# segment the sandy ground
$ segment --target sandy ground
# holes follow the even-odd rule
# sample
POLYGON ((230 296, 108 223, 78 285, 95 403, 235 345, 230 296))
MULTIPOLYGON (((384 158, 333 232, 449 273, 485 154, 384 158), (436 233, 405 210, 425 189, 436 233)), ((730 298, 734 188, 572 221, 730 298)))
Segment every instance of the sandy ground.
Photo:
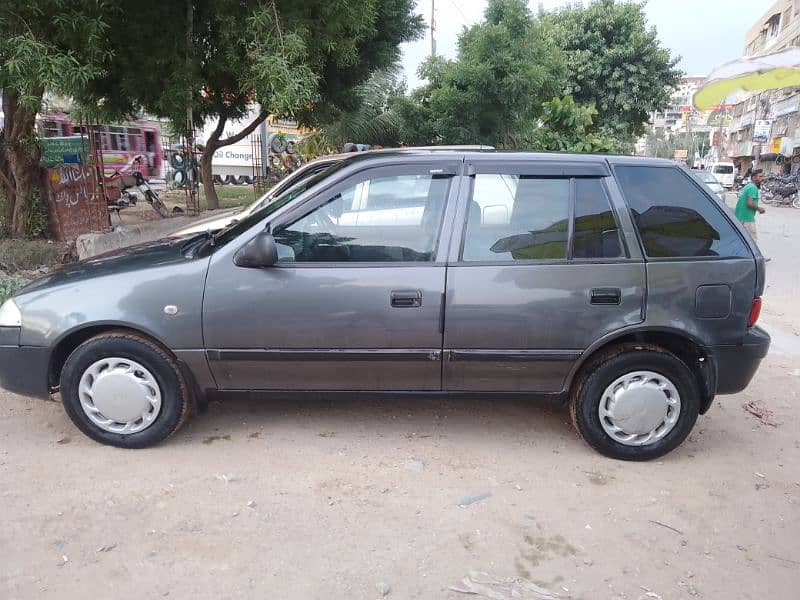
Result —
POLYGON ((683 446, 659 462, 633 464, 604 459, 581 442, 571 429, 564 410, 517 401, 352 400, 344 401, 239 400, 216 404, 161 447, 126 452, 90 442, 71 425, 59 404, 0 394, 0 598, 301 598, 373 600, 388 590, 388 598, 460 599, 473 597, 448 589, 474 569, 499 578, 523 577, 565 597, 591 599, 759 598, 791 599, 800 597, 800 317, 793 304, 799 290, 800 210, 772 209, 760 220, 762 249, 771 258, 763 321, 775 338, 773 349, 746 393, 719 398, 683 446), (751 399, 762 400, 776 415, 778 427, 766 426, 741 408, 751 399), (457 506, 467 496, 491 495, 464 508, 457 506))

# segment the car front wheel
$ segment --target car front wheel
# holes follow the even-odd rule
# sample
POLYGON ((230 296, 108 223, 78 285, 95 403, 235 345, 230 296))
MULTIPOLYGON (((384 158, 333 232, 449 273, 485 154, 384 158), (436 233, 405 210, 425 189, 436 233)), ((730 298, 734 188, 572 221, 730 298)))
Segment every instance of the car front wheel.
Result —
POLYGON ((173 358, 162 348, 146 338, 126 332, 109 332, 94 337, 81 344, 69 356, 62 370, 60 381, 62 401, 69 417, 82 432, 98 442, 124 448, 141 448, 158 443, 176 431, 188 418, 190 405, 189 395, 185 381, 173 358))
POLYGON ((699 413, 700 393, 695 378, 687 366, 673 354, 655 347, 629 346, 595 360, 584 370, 570 396, 570 411, 575 428, 586 442, 601 453, 612 458, 627 460, 648 460, 662 456, 680 445, 692 429, 699 413))

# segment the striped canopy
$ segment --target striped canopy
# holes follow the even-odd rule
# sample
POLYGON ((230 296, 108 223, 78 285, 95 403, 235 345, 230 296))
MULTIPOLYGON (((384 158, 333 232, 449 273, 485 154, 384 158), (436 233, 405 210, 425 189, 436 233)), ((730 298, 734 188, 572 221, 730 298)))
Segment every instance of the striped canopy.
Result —
POLYGON ((696 109, 703 111, 721 103, 731 94, 738 91, 757 92, 795 86, 800 86, 800 47, 792 47, 776 53, 754 57, 744 57, 724 64, 713 71, 709 76, 705 84, 694 94, 693 103, 696 109))

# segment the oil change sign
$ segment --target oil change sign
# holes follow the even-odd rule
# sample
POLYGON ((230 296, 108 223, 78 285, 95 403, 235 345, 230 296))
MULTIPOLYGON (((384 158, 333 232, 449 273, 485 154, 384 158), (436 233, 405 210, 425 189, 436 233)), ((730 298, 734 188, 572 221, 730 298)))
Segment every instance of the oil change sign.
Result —
POLYGON ((242 144, 236 144, 218 149, 213 156, 213 164, 221 166, 245 166, 250 167, 252 164, 253 154, 250 142, 249 140, 242 144))

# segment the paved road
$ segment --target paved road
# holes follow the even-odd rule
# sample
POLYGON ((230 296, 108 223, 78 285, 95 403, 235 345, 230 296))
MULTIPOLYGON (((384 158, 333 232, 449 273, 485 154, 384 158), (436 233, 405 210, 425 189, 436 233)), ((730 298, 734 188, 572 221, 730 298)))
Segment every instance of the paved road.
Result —
POLYGON ((162 446, 140 452, 105 448, 86 439, 70 424, 59 405, 0 393, 0 599, 138 598, 378 598, 377 583, 390 585, 389 598, 457 599, 470 597, 447 589, 474 569, 499 577, 524 577, 566 597, 593 599, 616 598, 796 598, 800 572, 800 360, 800 319, 797 315, 800 210, 772 209, 760 220, 762 248, 771 258, 763 319, 776 338, 774 349, 746 393, 720 398, 681 448, 657 463, 629 464, 600 458, 573 434, 563 410, 515 401, 350 400, 345 402, 240 400, 217 404, 162 446), (775 412, 779 427, 766 426, 741 409, 745 401, 760 399, 775 412), (492 495, 465 508, 456 505, 464 497, 488 492, 492 495))

